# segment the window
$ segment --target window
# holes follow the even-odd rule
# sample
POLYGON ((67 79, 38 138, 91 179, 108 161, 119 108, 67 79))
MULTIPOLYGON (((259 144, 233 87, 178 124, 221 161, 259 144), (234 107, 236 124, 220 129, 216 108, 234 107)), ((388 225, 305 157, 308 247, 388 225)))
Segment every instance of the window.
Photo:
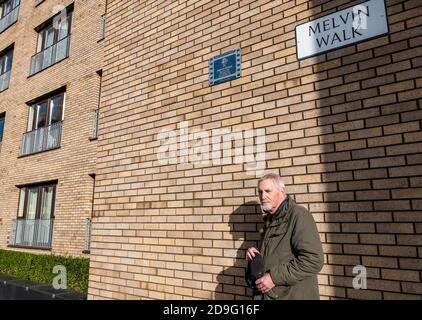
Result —
POLYGON ((20 4, 20 0, 7 0, 0 4, 0 19, 1 19, 5 17, 15 9, 20 4))
POLYGON ((54 96, 40 101, 29 107, 29 114, 27 131, 31 131, 36 130, 40 128, 47 127, 51 125, 63 121, 64 92, 54 96))
POLYGON ((25 133, 22 142, 21 151, 21 155, 27 155, 60 147, 61 137, 64 109, 65 93, 60 93, 40 100, 29 107, 29 112, 27 128, 27 133, 25 133))
POLYGON ((30 186, 20 188, 19 202, 17 219, 13 221, 10 242, 11 245, 20 246, 42 248, 51 248, 52 229, 53 225, 56 188, 56 183, 49 183, 49 184, 30 186))
POLYGON ((5 119, 5 115, 3 114, 1 115, 0 116, 0 151, 1 149, 2 141, 3 137, 4 125, 5 119))
POLYGON ((1 55, 0 56, 0 92, 6 90, 9 86, 10 76, 10 72, 12 64, 13 56, 13 50, 11 50, 1 55))
POLYGON ((60 13, 38 31, 38 36, 36 54, 31 58, 30 75, 34 74, 68 57, 71 31, 72 12, 70 11, 62 19, 60 13))
POLYGON ((54 218, 54 202, 56 186, 56 183, 55 183, 45 185, 21 187, 20 191, 19 205, 18 214, 18 219, 25 219, 30 220, 37 219, 46 220, 54 218))
POLYGON ((53 22, 39 32, 38 35, 37 52, 42 51, 55 44, 56 44, 65 38, 70 35, 71 19, 71 13, 69 13, 66 18, 58 21, 56 26, 53 22))
POLYGON ((16 22, 18 17, 19 11, 20 0, 10 0, 2 1, 0 0, 0 32, 2 32, 15 22, 16 22))

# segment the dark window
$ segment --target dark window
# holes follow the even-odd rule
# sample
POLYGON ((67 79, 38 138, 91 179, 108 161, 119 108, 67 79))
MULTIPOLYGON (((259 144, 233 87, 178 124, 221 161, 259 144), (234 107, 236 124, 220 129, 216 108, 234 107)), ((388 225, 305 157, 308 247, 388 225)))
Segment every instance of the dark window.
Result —
POLYGON ((3 137, 4 124, 5 120, 5 115, 3 114, 4 115, 0 115, 0 145, 1 145, 3 137))
POLYGON ((19 5, 20 1, 21 0, 6 0, 0 4, 0 19, 4 17, 10 13, 13 9, 19 5))
POLYGON ((29 112, 28 126, 27 131, 35 130, 43 127, 47 127, 55 123, 62 121, 63 119, 64 93, 61 93, 40 101, 31 106, 29 112))
POLYGON ((20 188, 20 193, 18 213, 17 218, 20 219, 32 220, 37 219, 46 220, 54 218, 54 210, 56 187, 56 183, 51 184, 36 186, 28 186, 20 188))
POLYGON ((0 56, 0 76, 11 70, 12 63, 13 57, 13 50, 10 51, 0 56))

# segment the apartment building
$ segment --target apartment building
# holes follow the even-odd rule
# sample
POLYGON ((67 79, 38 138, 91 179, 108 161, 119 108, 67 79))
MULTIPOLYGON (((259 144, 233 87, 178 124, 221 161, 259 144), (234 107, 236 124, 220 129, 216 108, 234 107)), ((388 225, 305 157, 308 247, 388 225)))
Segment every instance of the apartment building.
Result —
POLYGON ((97 0, 66 0, 62 1, 44 0, 0 0, 0 216, 0 248, 38 253, 51 253, 60 255, 85 256, 89 251, 90 220, 92 215, 93 192, 96 164, 96 138, 97 118, 100 101, 101 75, 103 52, 103 37, 100 23, 105 10, 105 2, 97 0))
MULTIPOLYGON (((248 161, 221 161, 222 155, 214 157, 205 138, 215 137, 213 130, 241 131, 239 142, 249 132, 256 141, 263 131, 266 140, 254 144, 254 154, 265 155, 262 173, 275 172, 284 177, 288 191, 298 203, 310 209, 319 229, 325 255, 325 265, 318 277, 322 299, 422 299, 422 239, 422 131, 422 10, 419 0, 352 1, 344 0, 251 0, 139 1, 115 0, 108 3, 94 206, 89 295, 90 299, 246 299, 249 293, 244 283, 245 249, 257 242, 260 220, 256 189, 258 171, 251 175, 248 161), (220 80, 231 71, 223 68, 236 63, 237 71, 229 81, 215 81, 211 61, 221 61, 220 80), (366 31, 352 27, 351 16, 355 14, 376 25, 365 38, 359 39, 366 31), (203 163, 191 159, 197 146, 213 160, 203 163), (366 287, 354 288, 355 271, 366 274, 366 287), (351 7, 360 4, 365 8, 351 11, 351 7), (225 60, 219 58, 226 52, 232 55, 225 60), (305 33, 295 32, 305 26, 305 33), (313 46, 310 41, 320 35, 313 46)), ((24 44, 17 42, 12 50, 22 65, 12 64, 10 93, 17 89, 20 80, 33 89, 23 91, 24 98, 8 97, 1 160, 12 159, 6 186, 7 202, 0 203, 10 219, 16 216, 19 184, 57 179, 57 227, 65 233, 64 218, 82 212, 88 216, 89 191, 93 186, 87 176, 93 166, 90 156, 88 109, 80 117, 69 109, 77 105, 74 86, 67 87, 62 147, 56 154, 64 153, 71 162, 66 168, 71 172, 40 170, 34 175, 30 163, 54 165, 53 152, 18 159, 19 139, 13 137, 26 132, 28 109, 25 103, 63 85, 54 75, 41 89, 33 83, 43 76, 19 80, 14 68, 25 67, 36 46, 36 38, 33 31, 24 44), (73 198, 64 189, 72 186, 81 193, 78 201, 86 199, 76 212, 71 206, 73 198), (78 153, 73 156, 89 160, 82 171, 68 154, 71 149, 78 153)), ((82 53, 85 43, 72 39, 70 54, 82 53)), ((85 80, 97 87, 99 80, 90 72, 85 80)), ((28 23, 32 29, 44 21, 45 17, 28 23)), ((63 61, 53 71, 68 68, 63 61)), ((2 230, 9 231, 9 224, 3 221, 2 230)), ((14 42, 10 40, 2 46, 6 48, 14 42)), ((95 107, 94 100, 84 105, 95 107)))

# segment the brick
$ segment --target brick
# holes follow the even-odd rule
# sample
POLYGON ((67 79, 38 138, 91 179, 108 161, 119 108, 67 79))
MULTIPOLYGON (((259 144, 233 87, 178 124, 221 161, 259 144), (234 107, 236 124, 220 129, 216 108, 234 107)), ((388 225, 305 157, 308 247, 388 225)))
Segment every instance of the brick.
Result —
POLYGON ((339 190, 360 190, 369 189, 371 188, 371 184, 369 180, 365 181, 366 180, 362 181, 339 182, 339 190))
POLYGON ((375 267, 395 268, 397 268, 398 264, 396 258, 379 257, 375 257, 363 256, 362 259, 362 263, 364 266, 375 267))
POLYGON ((375 180, 372 182, 375 189, 385 189, 388 185, 388 188, 396 189, 397 188, 404 188, 408 187, 408 183, 407 179, 401 178, 395 178, 393 179, 383 179, 375 180))
POLYGON ((341 151, 350 150, 361 149, 366 148, 366 140, 360 139, 362 140, 356 140, 344 142, 339 142, 335 144, 336 151, 341 151))
POLYGON ((358 150, 352 151, 352 159, 372 158, 378 157, 385 156, 385 153, 384 148, 367 148, 369 149, 358 150))
POLYGON ((381 234, 361 234, 360 237, 360 241, 361 243, 370 244, 396 244, 394 235, 390 235, 386 234, 385 235, 381 234))
POLYGON ((356 200, 371 200, 384 199, 388 199, 390 198, 390 194, 388 190, 384 190, 370 191, 366 190, 368 191, 357 191, 356 194, 356 200))
POLYGON ((420 165, 417 165, 413 166, 401 167, 393 168, 389 168, 389 173, 391 177, 410 176, 414 176, 419 174, 422 170, 422 166, 420 165))
POLYGON ((390 157, 384 158, 370 159, 370 164, 371 168, 388 167, 405 165, 405 161, 404 157, 397 156, 399 157, 390 157))
POLYGON ((384 292, 383 294, 384 300, 420 300, 422 299, 421 297, 417 295, 407 294, 394 293, 388 292, 384 292))
POLYGON ((416 49, 410 49, 399 52, 392 55, 393 62, 395 62, 411 58, 421 56, 422 49, 420 47, 416 49))
POLYGON ((397 243, 400 245, 412 245, 421 246, 422 244, 422 235, 398 235, 397 238, 397 243))
POLYGON ((389 211, 394 210, 408 210, 410 209, 410 205, 409 201, 405 200, 392 200, 388 201, 378 201, 374 203, 375 210, 385 210, 389 211))
MULTIPOLYGON (((399 108, 401 114, 403 114, 407 111, 411 110, 415 110, 417 108, 416 103, 416 101, 409 101, 398 104, 394 104, 386 105, 381 107, 381 113, 384 115, 390 114, 397 113, 397 108, 399 108)), ((396 102, 395 98, 394 100, 388 101, 386 102, 388 103, 392 103, 396 102)), ((395 97, 394 93, 393 95, 385 96, 388 97, 393 96, 395 97)), ((414 118, 410 118, 411 121, 414 118)), ((410 120, 406 120, 404 121, 408 121, 410 120)))
MULTIPOLYGON (((375 70, 373 69, 369 69, 367 70, 351 73, 349 73, 344 76, 345 82, 346 83, 357 81, 374 77, 375 75, 375 70)), ((356 65, 351 65, 354 66, 356 67, 356 65)), ((347 66, 346 68, 349 67, 351 66, 347 66)))
POLYGON ((359 212, 358 215, 358 221, 361 222, 383 222, 387 221, 391 222, 393 220, 392 218, 392 214, 389 212, 359 212))
POLYGON ((395 211, 394 216, 395 221, 414 221, 419 222, 417 221, 422 221, 422 217, 417 213, 419 212, 396 212, 395 211))
POLYGON ((382 75, 390 73, 394 73, 402 70, 406 70, 411 68, 411 66, 410 61, 406 60, 405 61, 401 61, 396 63, 393 63, 387 66, 384 66, 376 68, 377 73, 378 75, 382 75))
POLYGON ((366 170, 358 170, 354 171, 354 175, 355 179, 360 180, 366 179, 385 178, 387 177, 387 170, 385 169, 368 169, 366 170))
MULTIPOLYGON (((410 121, 420 119, 422 119, 422 113, 419 109, 419 111, 405 112, 401 113, 402 120, 407 122, 410 121)), ((413 104, 410 105, 413 106, 413 104)), ((414 125, 415 127, 415 124, 414 125)))
POLYGON ((381 136, 382 134, 381 128, 377 127, 379 128, 373 128, 367 129, 357 130, 350 132, 350 138, 353 139, 367 138, 372 137, 381 136))
POLYGON ((377 247, 374 245, 362 245, 358 244, 360 245, 344 245, 344 253, 347 254, 352 254, 373 255, 377 255, 377 247))
POLYGON ((323 135, 319 137, 319 142, 322 144, 334 142, 340 141, 344 141, 349 139, 348 137, 348 133, 346 132, 342 132, 344 133, 331 134, 327 135, 323 135))
POLYGON ((380 245, 379 250, 381 256, 403 257, 416 257, 417 255, 416 249, 415 247, 395 246, 381 246, 380 245))
POLYGON ((417 151, 421 149, 417 149, 421 147, 422 147, 422 143, 408 143, 410 144, 405 144, 397 146, 390 146, 386 148, 387 154, 387 155, 391 155, 408 154, 419 152, 417 151))
POLYGON ((401 258, 399 259, 400 267, 401 269, 420 270, 421 270, 422 264, 422 259, 403 258, 401 258))
POLYGON ((391 125, 389 126, 384 126, 383 131, 384 129, 384 134, 389 135, 399 133, 407 132, 416 131, 420 130, 420 126, 418 122, 407 122, 407 123, 391 125))
POLYGON ((399 102, 411 100, 417 99, 422 97, 422 89, 418 88, 418 89, 401 92, 398 93, 398 98, 399 102))
POLYGON ((419 199, 422 198, 422 188, 409 188, 411 189, 392 190, 392 197, 393 199, 410 198, 415 198, 419 199))
POLYGON ((334 131, 336 132, 345 131, 349 131, 364 128, 364 121, 362 120, 354 120, 356 121, 351 121, 344 123, 334 124, 334 131))
POLYGON ((403 288, 403 292, 407 293, 418 294, 422 294, 422 283, 421 283, 406 282, 402 283, 403 288))
MULTIPOLYGON (((391 74, 386 75, 377 77, 362 81, 362 87, 363 89, 372 87, 376 87, 387 84, 393 83, 395 80, 393 75, 391 74)), ((384 92, 381 94, 383 95, 386 93, 384 92)), ((387 90, 388 92, 388 87, 387 90)))
POLYGON ((328 233, 327 236, 327 242, 330 243, 358 243, 358 236, 355 234, 347 234, 343 233, 339 234, 334 234, 328 233))
POLYGON ((345 203, 341 203, 340 206, 341 211, 372 211, 372 209, 373 207, 371 202, 343 202, 345 203))
POLYGON ((347 288, 347 298, 351 299, 370 300, 380 300, 382 299, 381 292, 372 290, 359 290, 347 288))
POLYGON ((360 264, 360 259, 358 256, 346 255, 334 255, 332 254, 328 256, 328 263, 336 265, 336 264, 345 265, 356 265, 360 264))
MULTIPOLYGON (((369 68, 373 68, 379 66, 386 65, 391 63, 391 59, 390 56, 382 56, 380 57, 379 57, 371 59, 367 59, 361 62, 359 62, 359 69, 362 70, 369 68)), ((401 58, 396 58, 399 59, 401 58)), ((392 60, 395 61, 397 60, 392 60)))
POLYGON ((377 232, 382 233, 396 233, 394 234, 401 233, 413 233, 413 225, 409 223, 389 223, 385 224, 378 224, 376 225, 377 229, 377 232))
POLYGON ((386 125, 390 124, 397 123, 399 122, 399 118, 397 114, 395 114, 393 115, 382 116, 375 118, 373 118, 365 120, 366 125, 369 127, 373 127, 382 125, 386 125))

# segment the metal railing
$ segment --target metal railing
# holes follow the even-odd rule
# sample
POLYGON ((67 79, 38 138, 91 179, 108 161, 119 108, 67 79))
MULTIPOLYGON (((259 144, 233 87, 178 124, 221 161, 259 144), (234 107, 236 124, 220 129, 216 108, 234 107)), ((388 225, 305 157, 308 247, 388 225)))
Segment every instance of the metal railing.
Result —
POLYGON ((6 72, 0 76, 0 92, 4 91, 5 90, 9 87, 10 77, 10 71, 8 71, 6 72))
POLYGON ((99 111, 98 109, 93 112, 93 124, 92 128, 91 139, 97 139, 98 135, 98 123, 99 115, 99 111))
POLYGON ((106 19, 106 15, 105 14, 100 17, 100 39, 98 40, 101 40, 105 38, 106 19))
POLYGON ((12 222, 11 232, 9 241, 9 245, 18 246, 51 249, 52 239, 53 225, 54 219, 34 219, 30 220, 22 219, 13 219, 12 222))
POLYGON ((44 127, 28 132, 23 135, 20 155, 22 156, 56 148, 60 146, 63 122, 61 121, 51 125, 47 127, 44 127))
POLYGON ((17 5, 16 7, 0 20, 0 33, 2 32, 11 25, 18 20, 19 10, 20 5, 17 5))
POLYGON ((89 253, 90 251, 91 238, 92 222, 91 218, 87 218, 86 221, 85 239, 84 251, 85 253, 89 253))
POLYGON ((69 53, 70 35, 61 40, 40 52, 31 57, 30 70, 30 75, 37 73, 50 66, 68 57, 69 53))

